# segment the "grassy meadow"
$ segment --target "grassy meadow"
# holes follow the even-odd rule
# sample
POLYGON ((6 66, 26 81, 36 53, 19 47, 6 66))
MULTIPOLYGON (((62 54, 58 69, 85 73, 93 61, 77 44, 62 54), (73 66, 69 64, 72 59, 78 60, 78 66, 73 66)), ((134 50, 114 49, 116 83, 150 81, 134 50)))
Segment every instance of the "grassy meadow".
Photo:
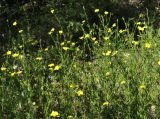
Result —
MULTIPOLYGON (((123 28, 119 28, 119 22, 111 23, 112 13, 105 11, 95 9, 94 13, 99 17, 99 24, 89 24, 87 17, 76 25, 71 23, 67 26, 62 25, 59 29, 50 26, 46 35, 52 39, 48 43, 45 48, 42 41, 31 37, 29 30, 27 31, 20 27, 18 21, 13 21, 12 26, 18 33, 17 39, 10 37, 10 47, 6 47, 4 52, 0 56, 0 95, 1 99, 0 102, 1 106, 0 111, 0 119, 70 119, 155 119, 160 119, 160 29, 155 29, 149 17, 142 14, 140 14, 138 19, 132 19, 128 20, 122 19, 125 23, 123 28), (82 36, 74 37, 73 30, 82 31, 82 36)), ((60 25, 60 21, 56 15, 55 10, 51 9, 50 13, 58 20, 60 25)))

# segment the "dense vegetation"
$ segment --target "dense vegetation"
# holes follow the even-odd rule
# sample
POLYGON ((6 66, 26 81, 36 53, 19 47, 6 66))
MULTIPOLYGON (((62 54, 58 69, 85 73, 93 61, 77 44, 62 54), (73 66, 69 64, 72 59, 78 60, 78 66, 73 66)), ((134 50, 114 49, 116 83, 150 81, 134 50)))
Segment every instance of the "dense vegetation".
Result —
POLYGON ((125 119, 145 119, 160 118, 160 83, 159 79, 160 75, 160 29, 159 14, 160 12, 158 0, 132 0, 122 0, 118 1, 114 0, 101 0, 97 1, 93 0, 70 0, 66 1, 60 0, 25 0, 4 0, 0 2, 0 67, 0 116, 3 119, 49 119, 53 118, 70 119, 112 119, 116 118, 125 119))

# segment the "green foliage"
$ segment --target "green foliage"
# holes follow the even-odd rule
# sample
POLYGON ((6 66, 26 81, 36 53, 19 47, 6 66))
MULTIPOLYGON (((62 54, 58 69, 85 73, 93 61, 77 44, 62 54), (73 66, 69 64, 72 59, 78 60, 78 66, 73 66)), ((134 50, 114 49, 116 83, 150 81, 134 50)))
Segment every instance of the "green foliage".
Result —
POLYGON ((152 20, 148 15, 141 14, 136 18, 126 20, 125 18, 114 20, 115 16, 110 12, 105 10, 104 0, 96 2, 92 0, 87 1, 79 1, 71 0, 67 2, 62 0, 58 1, 47 1, 37 2, 32 1, 19 3, 18 5, 6 3, 1 9, 3 9, 3 33, 7 43, 5 48, 3 42, 3 52, 0 53, 0 102, 1 106, 0 111, 2 118, 29 119, 40 119, 38 118, 49 119, 53 118, 70 119, 72 118, 77 119, 109 119, 120 118, 124 119, 147 118, 160 118, 159 82, 160 64, 160 58, 159 54, 160 48, 160 30, 155 28, 152 20), (15 11, 11 15, 9 8, 15 11), (120 25, 122 20, 123 26, 120 25), (99 9, 102 4, 101 10, 99 9))

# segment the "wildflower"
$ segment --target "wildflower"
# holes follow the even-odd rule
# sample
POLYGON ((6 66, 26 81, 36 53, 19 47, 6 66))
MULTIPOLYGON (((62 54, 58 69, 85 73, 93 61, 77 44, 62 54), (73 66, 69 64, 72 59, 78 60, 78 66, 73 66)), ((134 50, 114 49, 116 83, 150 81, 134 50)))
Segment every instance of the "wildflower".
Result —
POLYGON ((137 41, 132 41, 132 44, 137 45, 140 43, 137 41))
POLYGON ((47 66, 49 67, 53 67, 55 65, 52 63, 47 66))
POLYGON ((107 56, 109 56, 111 53, 111 51, 106 51, 108 52, 104 54, 107 56))
POLYGON ((20 33, 21 33, 24 31, 22 30, 17 31, 20 33))
POLYGON ((76 86, 74 84, 69 84, 71 85, 68 87, 73 88, 76 86))
POLYGON ((96 37, 93 37, 92 40, 95 41, 96 39, 96 37))
POLYGON ((19 72, 18 70, 16 74, 22 74, 22 71, 19 70, 19 72))
POLYGON ((110 13, 106 11, 105 10, 104 14, 107 15, 110 13))
POLYGON ((48 47, 44 49, 44 51, 48 51, 48 47))
POLYGON ((61 30, 60 29, 59 34, 63 34, 63 31, 61 30))
POLYGON ((160 59, 158 62, 158 65, 160 65, 160 59))
POLYGON ((18 25, 17 24, 16 20, 15 23, 14 21, 12 25, 14 26, 18 25))
POLYGON ((53 28, 49 31, 54 32, 55 29, 53 28))
POLYGON ((99 9, 95 9, 95 13, 98 13, 99 11, 99 9))
POLYGON ((50 115, 52 117, 60 117, 60 114, 56 111, 52 111, 50 115))
POLYGON ((98 44, 98 41, 93 42, 96 44, 98 44))
POLYGON ((77 46, 76 51, 80 51, 80 50, 77 46))
POLYGON ((81 40, 83 40, 85 38, 82 36, 78 38, 81 40))
POLYGON ((1 67, 1 71, 6 71, 6 67, 1 67))
POLYGON ((83 37, 88 38, 91 36, 89 34, 84 34, 86 35, 83 37))
POLYGON ((63 42, 59 45, 63 46, 65 43, 63 42))
POLYGON ((78 96, 80 96, 84 95, 83 91, 81 90, 80 89, 77 93, 78 96))
POLYGON ((125 84, 127 82, 123 80, 123 81, 120 82, 121 85, 125 84))
POLYGON ((110 33, 112 32, 111 27, 110 29, 109 27, 107 32, 110 33))
POLYGON ((70 119, 74 117, 73 116, 70 115, 66 118, 70 119))
POLYGON ((51 30, 49 33, 48 31, 48 35, 51 35, 52 34, 51 30))
POLYGON ((115 22, 112 26, 112 27, 116 27, 116 23, 115 22))
POLYGON ((17 53, 15 53, 11 56, 15 58, 19 56, 19 54, 17 53))
POLYGON ((75 45, 74 41, 73 43, 71 43, 72 46, 76 46, 75 45))
POLYGON ((54 9, 51 9, 50 13, 51 11, 52 15, 54 13, 54 9))
POLYGON ((69 50, 69 47, 62 47, 64 51, 65 49, 65 51, 69 50))
POLYGON ((102 104, 104 106, 108 106, 109 104, 109 102, 107 101, 102 104))
POLYGON ((83 20, 82 23, 85 23, 87 21, 83 20))
POLYGON ((11 55, 13 53, 11 51, 7 51, 6 53, 7 55, 11 55))
POLYGON ((148 48, 152 47, 151 46, 151 44, 149 43, 145 43, 145 47, 148 48))
POLYGON ((19 55, 19 59, 23 59, 24 57, 24 55, 19 55))
POLYGON ((127 30, 123 30, 121 29, 120 28, 119 33, 122 33, 126 31, 127 30))
POLYGON ((107 41, 108 39, 109 41, 109 37, 105 36, 107 37, 103 37, 103 39, 107 41))
POLYGON ((112 73, 108 72, 107 71, 106 76, 108 76, 112 73))
POLYGON ((142 24, 142 22, 138 22, 135 24, 140 25, 142 24))
POLYGON ((114 51, 112 55, 113 56, 117 54, 118 52, 119 51, 114 51))
POLYGON ((42 60, 42 57, 37 57, 36 60, 40 60, 38 61, 42 60))
POLYGON ((110 61, 108 62, 107 63, 107 64, 111 64, 111 61, 110 61))
POLYGON ((143 84, 138 87, 141 89, 145 89, 147 87, 143 84))
POLYGON ((58 65, 56 66, 55 66, 54 70, 56 70, 56 71, 60 69, 62 67, 58 65))
POLYGON ((145 27, 138 26, 138 30, 143 32, 145 28, 145 27))
POLYGON ((10 74, 12 75, 10 76, 15 76, 16 74, 16 72, 14 72, 10 74))

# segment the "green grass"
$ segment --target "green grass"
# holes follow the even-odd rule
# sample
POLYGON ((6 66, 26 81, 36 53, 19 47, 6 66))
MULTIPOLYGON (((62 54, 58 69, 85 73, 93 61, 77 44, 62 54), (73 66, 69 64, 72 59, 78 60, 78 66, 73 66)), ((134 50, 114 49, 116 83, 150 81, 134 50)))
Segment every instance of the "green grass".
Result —
POLYGON ((131 29, 126 21, 126 28, 122 30, 117 27, 117 22, 115 25, 109 26, 110 13, 107 15, 96 13, 94 14, 99 14, 101 21, 100 25, 96 25, 90 26, 87 22, 87 18, 85 23, 80 23, 79 30, 83 31, 83 36, 76 39, 72 39, 73 34, 71 29, 76 29, 74 25, 66 28, 62 26, 63 33, 52 30, 51 36, 54 42, 43 48, 41 42, 31 37, 28 32, 19 33, 18 39, 12 40, 11 47, 6 49, 5 53, 1 55, 2 64, 0 74, 0 95, 1 99, 0 102, 1 106, 0 111, 2 119, 51 119, 52 117, 64 119, 70 118, 77 119, 146 119, 155 116, 156 119, 160 118, 160 97, 159 93, 160 87, 159 81, 160 73, 160 29, 154 29, 151 24, 149 26, 147 19, 139 23, 146 27, 139 25, 138 20, 134 22, 135 26, 131 29), (134 34, 137 27, 140 33, 137 41, 134 40, 134 34), (49 64, 54 64, 54 66, 49 66, 49 64), (86 30, 86 25, 89 30, 86 30), (88 59, 84 60, 86 56, 88 59), (51 111, 57 111, 54 113, 51 111))

